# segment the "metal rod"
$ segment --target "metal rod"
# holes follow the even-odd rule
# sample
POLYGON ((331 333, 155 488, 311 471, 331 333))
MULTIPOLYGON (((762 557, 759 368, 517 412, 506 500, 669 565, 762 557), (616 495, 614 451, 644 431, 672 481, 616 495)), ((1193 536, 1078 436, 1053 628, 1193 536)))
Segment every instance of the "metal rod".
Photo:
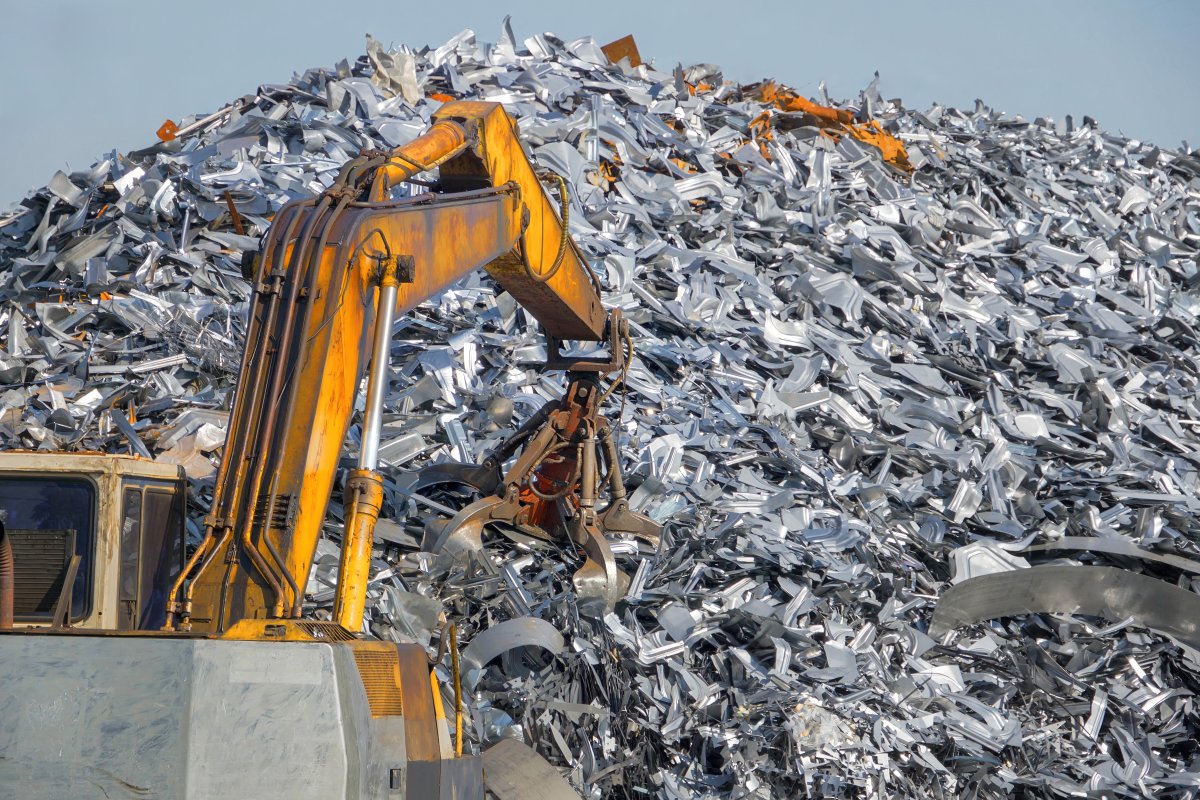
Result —
POLYGON ((595 435, 589 429, 589 435, 581 443, 581 480, 579 504, 585 515, 589 515, 595 506, 597 497, 597 470, 596 466, 597 444, 595 435))
POLYGON ((452 669, 454 685, 455 709, 455 751, 456 757, 461 757, 463 752, 463 705, 457 633, 456 625, 451 625, 450 629, 452 669))
POLYGON ((362 469, 375 471, 378 467, 384 395, 388 380, 391 334, 394 319, 398 284, 394 281, 385 280, 381 286, 366 399, 366 404, 358 466, 362 469))
POLYGON ((391 334, 399 282, 395 264, 384 261, 380 278, 378 304, 366 398, 366 403, 358 468, 352 471, 346 485, 345 529, 334 608, 334 620, 349 631, 358 632, 362 628, 373 541, 373 531, 383 503, 383 481, 377 470, 378 465, 383 403, 389 368, 391 334))
POLYGON ((206 116, 178 129, 175 133, 174 138, 180 138, 197 130, 234 112, 241 112, 257 101, 257 97, 244 97, 225 106, 206 116))

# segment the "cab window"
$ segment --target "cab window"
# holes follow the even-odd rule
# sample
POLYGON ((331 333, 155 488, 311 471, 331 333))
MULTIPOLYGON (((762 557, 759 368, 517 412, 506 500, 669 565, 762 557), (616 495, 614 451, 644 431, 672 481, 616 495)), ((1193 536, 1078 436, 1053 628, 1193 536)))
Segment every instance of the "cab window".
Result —
POLYGON ((182 568, 183 552, 182 496, 169 486, 150 484, 127 485, 123 492, 118 599, 118 629, 160 629, 165 621, 166 600, 170 587, 182 568))
POLYGON ((15 566, 14 619, 23 622, 45 622, 50 620, 59 597, 72 551, 81 557, 71 593, 70 619, 76 621, 89 614, 94 559, 96 491, 95 485, 86 479, 73 477, 0 475, 0 518, 4 521, 13 549, 15 566))

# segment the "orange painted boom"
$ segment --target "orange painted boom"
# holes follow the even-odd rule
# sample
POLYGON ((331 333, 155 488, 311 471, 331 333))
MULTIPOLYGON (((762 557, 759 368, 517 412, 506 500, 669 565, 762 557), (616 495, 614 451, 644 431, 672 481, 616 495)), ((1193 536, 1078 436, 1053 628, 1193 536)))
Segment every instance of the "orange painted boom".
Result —
MULTIPOLYGON (((230 424, 205 537, 169 598, 169 627, 220 633, 241 619, 297 617, 356 399, 368 360, 381 282, 396 287, 396 313, 403 313, 481 267, 538 319, 548 334, 559 339, 602 340, 606 318, 596 281, 564 227, 519 142, 514 122, 497 103, 455 102, 443 106, 425 135, 389 153, 366 153, 344 167, 335 186, 317 198, 290 203, 279 212, 265 240, 255 279, 255 299, 230 424), (437 191, 404 200, 388 200, 391 186, 439 168, 437 191)), ((365 570, 359 570, 361 586, 350 586, 350 594, 365 596, 365 570)))

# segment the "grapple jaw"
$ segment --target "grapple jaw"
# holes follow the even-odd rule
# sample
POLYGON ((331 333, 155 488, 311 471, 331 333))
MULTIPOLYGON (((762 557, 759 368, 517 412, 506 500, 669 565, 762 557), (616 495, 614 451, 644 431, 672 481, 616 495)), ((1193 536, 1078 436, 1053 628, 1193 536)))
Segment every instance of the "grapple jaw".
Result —
MULTIPOLYGON (((453 560, 470 559, 491 573, 495 569, 481 547, 484 527, 498 522, 503 533, 514 529, 529 537, 576 546, 585 561, 574 577, 575 588, 586 610, 610 610, 628 587, 628 578, 617 568, 608 537, 634 536, 657 547, 661 529, 655 521, 630 509, 613 430, 598 408, 612 390, 603 391, 598 376, 605 371, 624 370, 628 362, 623 354, 604 361, 563 361, 552 348, 552 366, 567 366, 569 383, 564 398, 546 404, 480 464, 437 464, 422 472, 413 487, 418 489, 441 483, 455 483, 473 487, 484 496, 448 519, 436 519, 427 523, 423 548, 453 560), (502 473, 502 465, 512 459, 510 467, 502 473), (603 493, 608 504, 598 508, 603 493)), ((624 323, 617 314, 609 331, 624 333, 624 323)))

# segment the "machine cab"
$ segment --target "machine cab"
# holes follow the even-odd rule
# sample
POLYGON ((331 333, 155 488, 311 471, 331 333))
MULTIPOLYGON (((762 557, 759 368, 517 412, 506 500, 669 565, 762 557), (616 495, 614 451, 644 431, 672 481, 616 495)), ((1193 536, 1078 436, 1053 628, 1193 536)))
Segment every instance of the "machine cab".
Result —
POLYGON ((182 468, 125 455, 2 452, 0 456, 0 514, 11 543, 15 568, 14 619, 16 627, 48 626, 57 622, 84 629, 155 630, 164 623, 166 595, 182 567, 184 555, 186 485, 182 468))

